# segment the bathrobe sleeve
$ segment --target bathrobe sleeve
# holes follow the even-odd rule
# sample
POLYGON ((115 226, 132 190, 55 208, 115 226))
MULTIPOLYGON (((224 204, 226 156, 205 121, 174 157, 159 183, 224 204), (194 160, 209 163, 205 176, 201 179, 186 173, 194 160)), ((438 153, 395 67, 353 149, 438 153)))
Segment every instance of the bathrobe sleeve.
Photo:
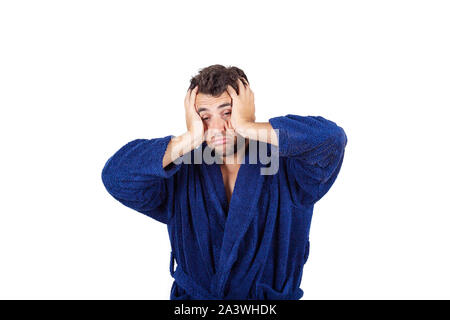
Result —
POLYGON ((302 190, 300 200, 303 204, 313 204, 319 200, 326 194, 333 184, 336 179, 342 165, 345 147, 347 143, 347 137, 343 129, 335 123, 320 116, 302 116, 289 114, 285 116, 275 117, 268 120, 277 133, 279 145, 278 144, 279 157, 286 157, 286 162, 288 173, 293 175, 296 187, 302 190))
POLYGON ((167 212, 166 208, 167 192, 167 180, 172 179, 175 173, 179 170, 182 163, 177 164, 173 162, 164 168, 162 165, 163 158, 168 144, 173 136, 170 135, 162 138, 146 139, 137 139, 130 142, 123 146, 113 155, 108 159, 102 171, 102 181, 109 194, 124 205, 148 216, 162 223, 167 223, 167 212))

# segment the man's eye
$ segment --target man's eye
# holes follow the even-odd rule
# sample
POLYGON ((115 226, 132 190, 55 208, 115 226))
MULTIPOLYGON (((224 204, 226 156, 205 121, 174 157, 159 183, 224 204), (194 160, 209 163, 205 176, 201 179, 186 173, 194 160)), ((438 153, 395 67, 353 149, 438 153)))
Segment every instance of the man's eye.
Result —
POLYGON ((206 120, 210 118, 206 117, 201 120, 206 120))
POLYGON ((232 113, 230 112, 227 112, 223 114, 228 115, 232 113))

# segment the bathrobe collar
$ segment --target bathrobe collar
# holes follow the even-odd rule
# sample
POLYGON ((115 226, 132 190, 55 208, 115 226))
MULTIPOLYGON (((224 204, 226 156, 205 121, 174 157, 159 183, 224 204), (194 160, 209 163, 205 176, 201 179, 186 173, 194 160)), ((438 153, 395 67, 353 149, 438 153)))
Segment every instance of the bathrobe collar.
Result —
MULTIPOLYGON (((234 262, 238 256, 238 250, 241 242, 252 221, 255 214, 258 210, 254 209, 257 200, 262 188, 265 176, 261 174, 261 168, 271 165, 261 163, 259 155, 260 144, 254 141, 256 145, 256 149, 251 149, 249 140, 249 145, 246 150, 244 159, 239 168, 229 206, 225 192, 225 188, 219 163, 207 164, 202 161, 206 174, 205 180, 208 184, 211 191, 211 197, 215 198, 214 203, 221 204, 216 206, 216 211, 219 215, 219 222, 224 229, 219 261, 211 285, 211 291, 219 296, 223 296, 225 284, 227 280, 234 262), (255 156, 254 150, 257 151, 255 156)), ((270 148, 268 144, 266 151, 270 154, 270 148)), ((208 148, 204 142, 204 147, 208 148)))

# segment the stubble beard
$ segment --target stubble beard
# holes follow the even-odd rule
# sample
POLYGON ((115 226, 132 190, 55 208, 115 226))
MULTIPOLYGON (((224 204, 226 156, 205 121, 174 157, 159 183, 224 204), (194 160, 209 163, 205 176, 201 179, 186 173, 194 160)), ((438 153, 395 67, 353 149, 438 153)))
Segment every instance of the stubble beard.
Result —
POLYGON ((214 150, 215 154, 223 158, 224 157, 231 157, 237 153, 237 152, 243 148, 245 148, 247 139, 240 139, 240 143, 238 143, 238 137, 234 135, 233 139, 233 143, 229 143, 227 144, 214 147, 214 150))

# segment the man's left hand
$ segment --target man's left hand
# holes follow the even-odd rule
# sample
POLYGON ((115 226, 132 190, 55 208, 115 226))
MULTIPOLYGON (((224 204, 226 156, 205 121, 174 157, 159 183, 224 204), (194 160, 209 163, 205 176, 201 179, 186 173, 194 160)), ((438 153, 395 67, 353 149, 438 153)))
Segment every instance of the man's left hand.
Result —
POLYGON ((250 123, 255 123, 255 113, 254 94, 249 85, 244 79, 238 79, 237 83, 239 87, 239 94, 237 94, 233 87, 229 85, 227 87, 227 91, 232 98, 232 102, 231 125, 236 132, 238 133, 246 127, 250 123))

